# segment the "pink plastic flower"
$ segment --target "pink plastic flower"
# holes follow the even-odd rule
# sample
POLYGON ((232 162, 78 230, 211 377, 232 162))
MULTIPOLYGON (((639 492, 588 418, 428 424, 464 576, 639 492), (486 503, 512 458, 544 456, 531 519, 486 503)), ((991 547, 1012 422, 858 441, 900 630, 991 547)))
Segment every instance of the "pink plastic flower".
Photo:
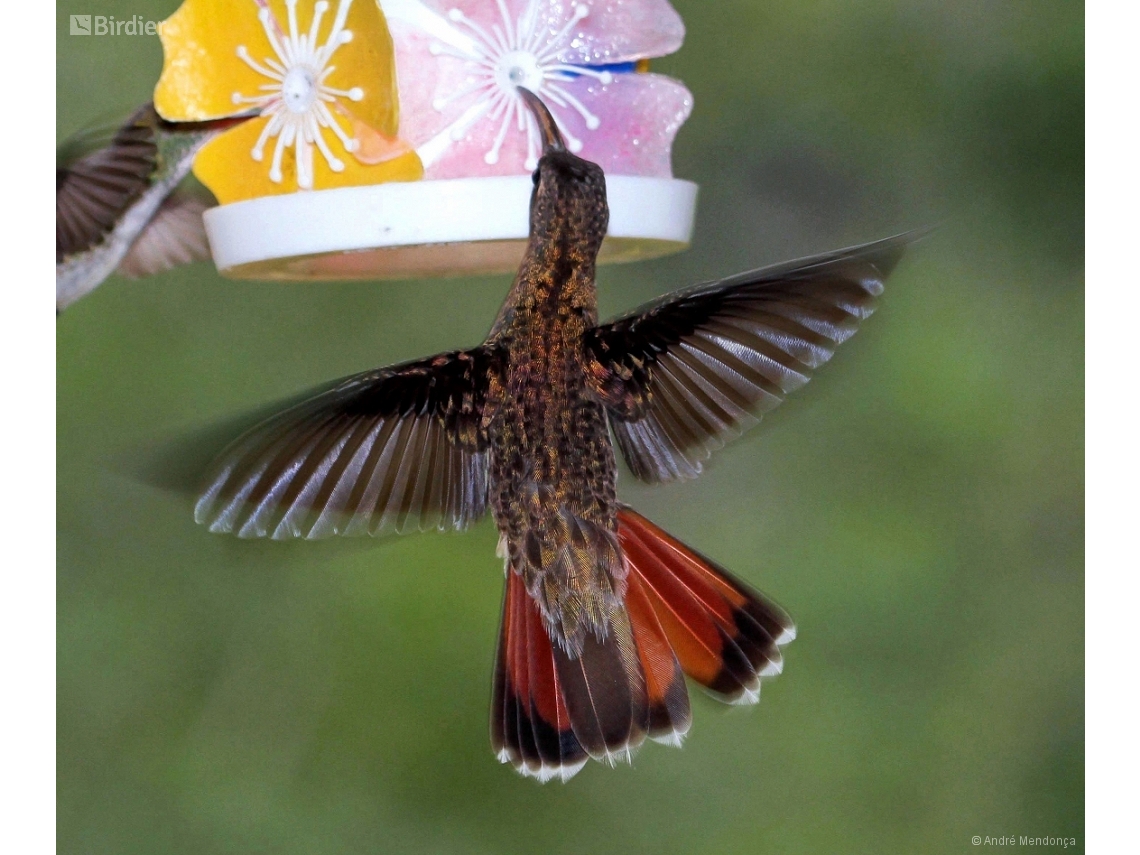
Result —
POLYGON ((516 90, 521 85, 541 96, 558 122, 569 147, 583 157, 598 162, 609 174, 671 176, 670 151, 675 134, 691 112, 692 98, 685 86, 670 78, 645 72, 646 60, 676 51, 684 38, 681 18, 665 0, 379 0, 395 40, 402 135, 414 145, 429 179, 526 173, 533 169, 540 149, 537 128, 516 90))

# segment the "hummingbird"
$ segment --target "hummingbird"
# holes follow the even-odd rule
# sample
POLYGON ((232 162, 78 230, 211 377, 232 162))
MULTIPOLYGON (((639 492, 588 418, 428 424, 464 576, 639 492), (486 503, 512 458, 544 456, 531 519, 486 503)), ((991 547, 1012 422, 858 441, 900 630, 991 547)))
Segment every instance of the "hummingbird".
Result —
POLYGON ((518 274, 483 344, 354 375, 268 418, 235 440, 212 464, 194 511, 197 522, 241 537, 308 538, 467 527, 490 511, 498 530, 506 580, 492 691, 490 742, 499 760, 540 781, 571 778, 590 760, 627 761, 646 738, 679 746, 692 720, 686 677, 727 703, 755 703, 762 679, 782 672, 782 647, 795 637, 795 625, 782 608, 706 556, 670 535, 618 499, 615 444, 635 478, 652 483, 696 478, 712 452, 753 424, 808 379, 869 314, 911 236, 905 235, 741 274, 670 294, 605 324, 598 321, 595 264, 609 220, 602 168, 571 153, 542 100, 519 88, 540 129, 543 153, 533 174, 529 239, 518 274))
POLYGON ((213 203, 183 184, 198 150, 216 135, 255 115, 251 113, 221 120, 176 124, 162 119, 151 102, 139 107, 107 140, 96 133, 82 133, 64 143, 57 152, 57 314, 117 272, 131 278, 150 275, 175 266, 209 258, 209 249, 201 213, 213 203))

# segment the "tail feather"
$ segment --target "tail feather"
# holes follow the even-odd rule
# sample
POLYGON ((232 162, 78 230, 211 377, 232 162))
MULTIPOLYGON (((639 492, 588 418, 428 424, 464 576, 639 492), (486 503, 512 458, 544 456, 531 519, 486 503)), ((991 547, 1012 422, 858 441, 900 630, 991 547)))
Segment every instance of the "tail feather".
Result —
POLYGON ((628 573, 624 604, 613 611, 604 637, 588 631, 578 651, 551 642, 549 627, 521 575, 508 569, 492 704, 491 742, 501 761, 512 764, 520 773, 544 781, 556 777, 567 781, 591 758, 611 763, 628 759, 646 737, 679 746, 691 723, 691 710, 683 673, 729 703, 751 703, 759 699, 760 678, 779 673, 783 663, 779 647, 794 639, 794 625, 779 607, 626 507, 618 513, 618 537, 628 573))
POLYGON ((713 562, 680 542, 629 508, 619 511, 619 537, 631 579, 642 586, 683 669, 689 677, 730 703, 755 703, 759 698, 760 678, 781 672, 782 666, 780 647, 795 638, 794 624, 784 611, 713 562))
POLYGON ((524 605, 527 663, 530 695, 529 710, 531 724, 540 761, 537 777, 544 779, 557 775, 566 780, 586 762, 587 755, 574 734, 554 661, 551 643, 537 611, 523 596, 518 598, 524 605))
POLYGON ((685 679, 676 655, 639 577, 631 574, 628 580, 626 604, 645 677, 649 704, 648 736, 656 741, 679 746, 691 724, 691 712, 685 679))
POLYGON ((522 601, 514 604, 514 620, 521 628, 507 637, 509 647, 508 661, 522 664, 512 674, 515 693, 515 702, 507 712, 508 716, 514 714, 515 745, 519 755, 519 759, 528 774, 538 775, 542 765, 542 757, 539 751, 530 707, 533 703, 527 653, 529 641, 526 629, 525 611, 526 605, 525 599, 518 598, 522 601))
POLYGON ((555 777, 568 781, 584 764, 589 757, 573 731, 563 689, 555 664, 554 651, 536 605, 527 593, 520 575, 508 572, 493 691, 491 723, 492 744, 501 762, 510 763, 523 775, 545 781, 555 777))
POLYGON ((648 703, 644 676, 626 613, 619 609, 612 614, 609 636, 601 640, 592 633, 586 633, 580 653, 573 657, 559 646, 554 647, 555 668, 559 676, 575 736, 592 758, 613 764, 619 760, 628 760, 644 739, 648 725, 648 703))

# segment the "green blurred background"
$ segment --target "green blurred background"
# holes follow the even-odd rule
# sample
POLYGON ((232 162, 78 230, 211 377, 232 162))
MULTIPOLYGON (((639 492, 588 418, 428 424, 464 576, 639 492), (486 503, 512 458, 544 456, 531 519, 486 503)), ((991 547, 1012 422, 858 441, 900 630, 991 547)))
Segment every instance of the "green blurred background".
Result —
MULTIPOLYGON (((1083 836, 1083 88, 1082 3, 882 0, 860 3, 675 0, 690 31, 682 51, 653 65, 690 86, 697 106, 675 145, 675 172, 702 185, 694 247, 683 256, 600 272, 604 315, 690 283, 935 222, 943 227, 904 259, 875 316, 810 386, 716 458, 700 481, 649 490, 623 478, 621 494, 654 520, 782 601, 800 625, 782 677, 767 684, 759 708, 727 710, 700 696, 684 750, 648 745, 628 768, 588 767, 570 783, 540 786, 495 763, 488 746, 487 707, 503 574, 489 520, 465 535, 426 534, 373 542, 260 543, 213 536, 193 524, 190 503, 122 475, 124 452, 346 373, 478 342, 508 287, 509 277, 379 284, 265 284, 224 281, 206 264, 134 283, 114 278, 58 320, 58 841, 64 853, 967 852, 973 835, 1083 836)), ((158 40, 68 37, 69 13, 165 18, 176 0, 57 4, 58 137, 146 99, 162 65, 158 40)))

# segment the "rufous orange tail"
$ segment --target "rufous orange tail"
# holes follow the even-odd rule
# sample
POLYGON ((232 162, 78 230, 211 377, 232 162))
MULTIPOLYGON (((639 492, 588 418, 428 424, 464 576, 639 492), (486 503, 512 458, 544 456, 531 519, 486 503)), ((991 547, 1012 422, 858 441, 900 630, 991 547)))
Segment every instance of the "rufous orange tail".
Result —
POLYGON ((555 777, 567 780, 591 757, 608 762, 628 758, 646 737, 679 746, 692 721, 684 675, 703 686, 716 698, 729 703, 754 703, 759 699, 760 679, 782 671, 781 646, 795 638, 794 624, 782 609, 631 509, 623 508, 618 515, 618 534, 627 574, 624 612, 614 619, 606 639, 591 639, 576 657, 552 644, 540 612, 517 573, 508 571, 491 711, 492 744, 501 761, 510 763, 523 774, 545 780, 555 777))

